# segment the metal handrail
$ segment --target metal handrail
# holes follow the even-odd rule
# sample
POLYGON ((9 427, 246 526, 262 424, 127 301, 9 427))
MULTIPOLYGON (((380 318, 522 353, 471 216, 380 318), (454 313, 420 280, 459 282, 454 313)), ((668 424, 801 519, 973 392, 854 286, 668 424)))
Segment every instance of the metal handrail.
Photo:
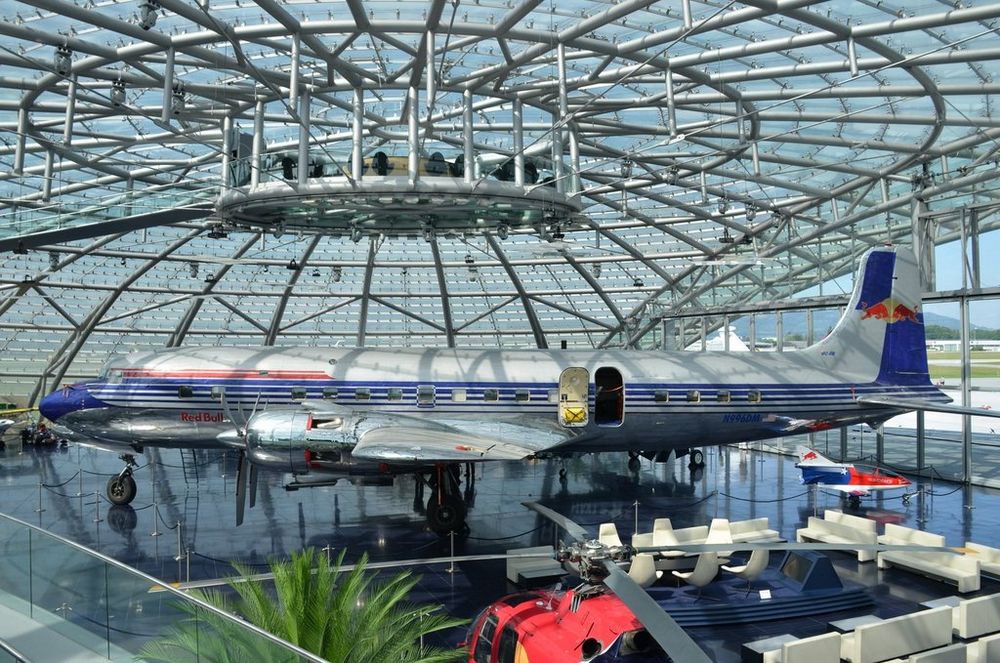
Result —
POLYGON ((0 518, 4 519, 45 536, 123 571, 148 581, 153 585, 162 586, 165 591, 175 594, 180 599, 191 602, 223 619, 249 631, 282 648, 294 653, 303 659, 315 663, 328 663, 326 660, 276 636, 219 608, 176 589, 163 581, 92 549, 4 513, 0 513, 0 518))
POLYGON ((5 641, 4 639, 0 638, 0 648, 11 655, 21 663, 32 663, 32 659, 29 658, 5 641))

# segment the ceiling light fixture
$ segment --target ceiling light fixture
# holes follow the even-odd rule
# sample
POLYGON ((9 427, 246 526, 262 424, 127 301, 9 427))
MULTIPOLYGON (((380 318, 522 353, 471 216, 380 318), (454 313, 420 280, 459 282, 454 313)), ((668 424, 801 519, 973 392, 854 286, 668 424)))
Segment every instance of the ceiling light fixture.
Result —
POLYGON ((148 30, 155 25, 158 17, 157 13, 160 8, 158 3, 153 0, 144 0, 139 7, 139 26, 144 30, 148 30))

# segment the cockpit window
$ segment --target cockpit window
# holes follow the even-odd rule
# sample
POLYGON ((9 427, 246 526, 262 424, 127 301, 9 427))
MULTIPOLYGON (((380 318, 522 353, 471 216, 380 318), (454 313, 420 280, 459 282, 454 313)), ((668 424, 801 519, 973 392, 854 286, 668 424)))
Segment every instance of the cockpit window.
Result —
POLYGON ((499 619, 496 614, 492 614, 485 621, 480 631, 476 644, 474 655, 474 661, 477 663, 488 663, 491 661, 493 640, 499 619))
POLYGON ((123 379, 123 369, 109 369, 106 373, 104 381, 109 384, 120 384, 123 379))
POLYGON ((508 624, 502 631, 498 647, 497 657, 498 663, 515 663, 515 657, 517 649, 517 633, 512 625, 508 624))

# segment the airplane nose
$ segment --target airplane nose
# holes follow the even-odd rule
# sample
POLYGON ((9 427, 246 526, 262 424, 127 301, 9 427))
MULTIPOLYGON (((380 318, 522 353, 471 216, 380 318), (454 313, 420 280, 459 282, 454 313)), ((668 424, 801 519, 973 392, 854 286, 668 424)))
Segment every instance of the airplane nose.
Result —
POLYGON ((44 397, 39 404, 39 411, 42 416, 51 421, 55 422, 62 416, 74 409, 70 402, 69 393, 70 389, 62 389, 58 391, 53 392, 44 397))
POLYGON ((53 422, 57 421, 66 414, 85 409, 103 407, 103 403, 91 396, 87 388, 82 385, 69 385, 51 393, 43 398, 39 404, 39 411, 42 416, 53 422))

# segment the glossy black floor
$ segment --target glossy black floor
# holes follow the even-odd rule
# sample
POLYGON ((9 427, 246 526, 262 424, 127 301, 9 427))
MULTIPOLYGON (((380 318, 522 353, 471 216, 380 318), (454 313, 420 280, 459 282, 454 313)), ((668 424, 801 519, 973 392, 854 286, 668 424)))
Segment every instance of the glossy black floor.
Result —
MULTIPOLYGON (((235 527, 236 453, 149 450, 136 477, 140 491, 132 506, 110 508, 103 496, 107 478, 122 466, 113 454, 77 445, 61 448, 8 447, 0 455, 0 511, 54 531, 168 581, 220 577, 231 573, 230 559, 264 567, 266 560, 308 546, 346 548, 350 560, 366 551, 372 559, 400 560, 448 555, 453 541, 427 532, 411 477, 386 487, 341 485, 286 493, 280 476, 262 476, 257 504, 241 527, 235 527), (178 551, 190 550, 189 561, 175 561, 178 551)), ((640 472, 629 472, 625 455, 594 455, 568 461, 494 463, 476 467, 474 489, 465 491, 469 506, 469 535, 454 538, 454 554, 480 554, 554 542, 560 534, 520 503, 535 499, 579 522, 596 535, 597 523, 613 520, 625 540, 635 529, 637 508, 639 530, 650 530, 653 517, 670 516, 675 528, 706 523, 715 516, 735 520, 764 516, 789 540, 814 512, 841 505, 839 495, 813 494, 801 486, 791 458, 727 447, 706 450, 706 467, 693 476, 684 462, 655 465, 643 459, 640 472), (558 479, 562 467, 567 470, 565 481, 558 479)), ((898 493, 867 501, 859 511, 882 522, 895 522, 944 534, 949 544, 960 545, 965 539, 1000 547, 1000 492, 938 481, 904 505, 898 493)), ((488 603, 509 592, 502 561, 458 563, 450 574, 447 565, 414 567, 422 577, 416 601, 442 603, 453 614, 471 618, 488 603)), ((915 610, 920 602, 953 593, 952 587, 892 569, 880 573, 872 562, 861 566, 845 554, 832 555, 842 579, 867 584, 877 598, 875 613, 885 617, 915 610)), ((715 661, 739 661, 740 643, 787 632, 802 636, 824 632, 827 621, 853 615, 841 612, 796 620, 690 630, 715 661)), ((983 592, 1000 591, 1000 584, 984 581, 983 592)), ((463 638, 462 632, 448 635, 453 643, 463 638)))

